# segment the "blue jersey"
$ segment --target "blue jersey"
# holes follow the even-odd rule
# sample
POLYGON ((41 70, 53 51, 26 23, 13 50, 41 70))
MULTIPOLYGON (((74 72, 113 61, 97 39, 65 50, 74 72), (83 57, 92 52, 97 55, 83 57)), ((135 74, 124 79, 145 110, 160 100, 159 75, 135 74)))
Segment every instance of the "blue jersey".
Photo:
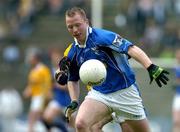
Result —
POLYGON ((105 94, 115 92, 115 91, 127 88, 132 85, 135 81, 135 76, 133 71, 129 64, 128 60, 130 57, 127 52, 128 52, 128 48, 133 45, 132 43, 125 39, 121 37, 117 34, 113 32, 101 29, 99 29, 88 27, 85 45, 79 45, 76 39, 74 41, 66 50, 64 54, 66 56, 71 60, 71 64, 69 77, 69 81, 78 81, 79 79, 79 69, 83 62, 84 62, 90 59, 97 59, 101 61, 106 64, 107 71, 107 75, 106 79, 102 84, 102 85, 97 86, 93 86, 93 89, 105 94))
MULTIPOLYGON (((175 71, 176 79, 180 79, 180 66, 179 66, 175 68, 175 71)), ((179 94, 180 94, 180 84, 177 84, 176 89, 176 93, 179 94)))

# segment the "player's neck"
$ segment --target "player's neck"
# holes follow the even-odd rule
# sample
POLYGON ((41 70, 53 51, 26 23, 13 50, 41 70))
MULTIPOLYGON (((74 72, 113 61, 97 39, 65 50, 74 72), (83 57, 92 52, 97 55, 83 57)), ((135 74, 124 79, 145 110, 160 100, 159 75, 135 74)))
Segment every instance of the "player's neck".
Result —
POLYGON ((84 44, 85 46, 85 40, 80 42, 78 40, 79 45, 83 46, 84 44))

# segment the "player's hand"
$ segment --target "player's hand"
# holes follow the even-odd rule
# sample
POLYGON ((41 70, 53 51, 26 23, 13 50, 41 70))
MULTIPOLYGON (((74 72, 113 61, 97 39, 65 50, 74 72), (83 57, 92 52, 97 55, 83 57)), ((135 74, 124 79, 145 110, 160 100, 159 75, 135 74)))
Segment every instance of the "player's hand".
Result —
POLYGON ((77 110, 78 106, 78 102, 76 101, 72 101, 67 107, 65 111, 65 113, 66 121, 69 122, 72 114, 73 113, 77 110))
POLYGON ((67 84, 68 77, 68 73, 63 71, 60 71, 58 68, 55 73, 55 80, 56 80, 58 84, 63 85, 67 84))
POLYGON ((169 72, 156 65, 152 64, 147 68, 147 69, 149 73, 150 79, 150 85, 154 79, 160 88, 161 86, 162 88, 162 83, 166 85, 168 80, 169 80, 167 76, 168 73, 169 75, 169 72))
POLYGON ((23 92, 23 96, 24 98, 28 98, 32 96, 32 91, 28 86, 23 92))
POLYGON ((63 57, 59 62, 59 69, 56 70, 55 74, 55 78, 57 82, 61 85, 63 85, 67 84, 68 77, 68 73, 70 65, 70 61, 67 57, 63 57))
POLYGON ((67 57, 63 57, 59 62, 59 66, 61 72, 62 71, 68 72, 70 65, 70 61, 67 57))

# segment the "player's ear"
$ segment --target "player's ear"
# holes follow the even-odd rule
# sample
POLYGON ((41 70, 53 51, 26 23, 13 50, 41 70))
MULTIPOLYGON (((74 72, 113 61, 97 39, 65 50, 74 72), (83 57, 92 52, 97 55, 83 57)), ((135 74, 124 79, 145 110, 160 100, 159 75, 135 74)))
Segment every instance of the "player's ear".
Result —
POLYGON ((86 18, 85 20, 88 25, 89 25, 89 20, 86 18))

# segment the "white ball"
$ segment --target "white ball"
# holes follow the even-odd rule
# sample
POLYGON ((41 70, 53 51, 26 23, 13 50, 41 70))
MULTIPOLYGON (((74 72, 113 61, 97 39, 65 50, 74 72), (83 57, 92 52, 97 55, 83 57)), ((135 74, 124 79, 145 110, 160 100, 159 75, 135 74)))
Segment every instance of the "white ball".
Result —
POLYGON ((102 84, 105 81, 107 73, 105 65, 100 61, 96 59, 91 59, 86 61, 81 65, 79 72, 79 75, 82 82, 87 85, 93 86, 102 84))

